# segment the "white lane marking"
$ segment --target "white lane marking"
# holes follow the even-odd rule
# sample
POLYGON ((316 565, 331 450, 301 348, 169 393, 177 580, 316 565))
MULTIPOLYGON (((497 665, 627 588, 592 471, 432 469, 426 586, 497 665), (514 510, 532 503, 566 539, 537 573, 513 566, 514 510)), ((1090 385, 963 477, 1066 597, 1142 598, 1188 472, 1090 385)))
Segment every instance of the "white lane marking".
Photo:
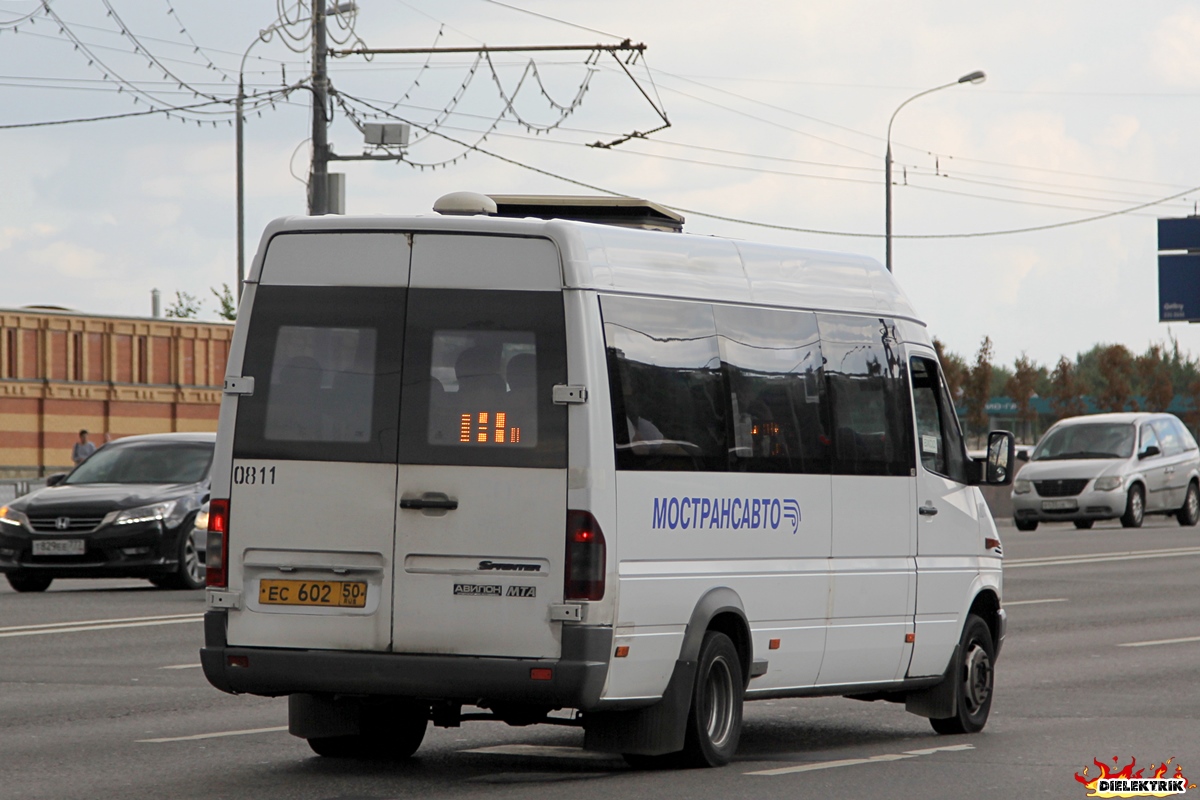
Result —
POLYGON ((823 762, 817 762, 795 766, 748 772, 743 774, 752 775, 774 776, 850 766, 895 761, 933 754, 941 752, 953 752, 970 750, 974 749, 974 745, 965 744, 909 751, 897 754, 886 754, 864 758, 846 759, 823 762))
POLYGON ((184 614, 147 616, 128 618, 118 618, 91 620, 80 620, 68 622, 48 623, 0 627, 0 632, 46 629, 102 624, 107 625, 130 622, 137 622, 155 620, 186 619, 203 618, 203 614, 188 613, 184 614))
POLYGON ((1195 547, 1137 551, 1114 552, 1093 554, 1021 559, 1006 559, 1003 566, 1006 570, 1016 568, 1097 563, 1200 555, 1200 548, 1195 547))
POLYGON ((182 618, 168 618, 152 619, 136 622, 124 622, 112 624, 81 624, 74 627, 67 627, 63 626, 21 630, 0 630, 0 638, 92 631, 157 626, 203 621, 203 614, 186 616, 182 618))
POLYGON ((219 732, 176 737, 171 737, 137 740, 138 743, 164 743, 200 740, 236 736, 287 731, 287 726, 273 727, 219 732))
POLYGON ((1068 598, 1048 598, 1046 599, 1042 599, 1018 601, 1006 601, 1002 604, 1005 607, 1020 605, 1028 605, 1052 603, 1067 602, 1068 598))
POLYGON ((565 746, 543 746, 523 744, 512 744, 469 749, 460 751, 470 753, 535 757, 595 760, 621 760, 619 756, 613 754, 582 750, 581 748, 565 746))
POLYGON ((171 670, 196 669, 201 668, 202 664, 190 663, 188 664, 184 664, 164 666, 157 668, 160 669, 171 670))
POLYGON ((1200 636, 1187 637, 1126 643, 1117 645, 1123 647, 1140 647, 1160 645, 1183 643, 1200 642, 1200 636))

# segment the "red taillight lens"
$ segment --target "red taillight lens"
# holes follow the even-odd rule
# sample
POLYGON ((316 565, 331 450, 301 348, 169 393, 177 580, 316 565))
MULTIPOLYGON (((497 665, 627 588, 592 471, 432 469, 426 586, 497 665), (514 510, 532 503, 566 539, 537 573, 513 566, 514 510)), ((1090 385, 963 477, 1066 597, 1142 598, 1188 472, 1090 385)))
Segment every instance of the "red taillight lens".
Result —
POLYGON ((606 562, 606 547, 603 534, 595 518, 587 511, 569 510, 567 514, 564 600, 599 600, 603 598, 605 590, 606 562))
POLYGON ((209 524, 207 536, 206 561, 206 586, 214 588, 226 588, 228 584, 227 560, 228 542, 229 500, 220 500, 214 499, 209 502, 209 524))

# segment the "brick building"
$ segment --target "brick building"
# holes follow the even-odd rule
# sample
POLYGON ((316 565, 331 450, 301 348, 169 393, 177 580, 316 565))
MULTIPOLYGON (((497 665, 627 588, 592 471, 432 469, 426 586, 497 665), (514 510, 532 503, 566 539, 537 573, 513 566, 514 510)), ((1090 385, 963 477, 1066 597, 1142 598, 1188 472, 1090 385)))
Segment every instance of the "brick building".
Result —
POLYGON ((0 309, 0 477, 34 477, 70 468, 71 449, 80 429, 87 429, 98 447, 106 438, 166 431, 215 431, 233 324, 170 319, 98 316, 51 308, 28 307, 19 309, 0 309))

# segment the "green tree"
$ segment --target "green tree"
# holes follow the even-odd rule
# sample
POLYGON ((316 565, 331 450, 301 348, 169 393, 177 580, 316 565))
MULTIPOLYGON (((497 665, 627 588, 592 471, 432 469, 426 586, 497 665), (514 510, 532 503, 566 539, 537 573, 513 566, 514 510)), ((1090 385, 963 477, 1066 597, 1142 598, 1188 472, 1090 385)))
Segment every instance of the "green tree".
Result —
POLYGON ((193 319, 197 318, 201 309, 201 303, 197 297, 186 292, 175 291, 176 298, 174 303, 166 308, 165 312, 165 316, 169 318, 186 319, 193 319))
POLYGON ((957 354, 947 351, 941 341, 935 337, 932 341, 952 398, 956 403, 961 401, 964 382, 969 369, 965 361, 957 354))
POLYGON ((236 319, 237 313, 237 306, 231 290, 227 283, 223 283, 222 291, 218 292, 214 287, 209 289, 217 299, 219 304, 219 308, 217 312, 218 316, 226 320, 232 321, 236 319))
POLYGON ((1097 364, 1101 377, 1093 392, 1094 403, 1103 411, 1121 412, 1126 410, 1132 405, 1136 405, 1133 396, 1134 359, 1129 350, 1123 345, 1115 344, 1101 347, 1098 354, 1097 364))
POLYGON ((1022 441, 1029 441, 1032 437, 1032 427, 1037 417, 1031 402, 1036 392, 1039 375, 1039 370, 1023 352, 1015 361, 1013 371, 1004 386, 1004 393, 1017 405, 1017 419, 1024 429, 1020 432, 1022 441))
POLYGON ((967 423, 976 434, 986 434, 989 422, 986 406, 991 395, 991 382, 993 367, 991 362, 993 347, 990 337, 985 336, 976 355, 974 364, 969 368, 964 384, 964 402, 967 408, 967 423))
POLYGON ((1170 360, 1171 356, 1160 343, 1150 346, 1144 354, 1135 358, 1135 365, 1139 386, 1139 392, 1144 399, 1143 404, 1144 410, 1159 412, 1165 411, 1175 396, 1170 360))
POLYGON ((1075 365, 1066 356, 1061 356, 1058 363, 1050 375, 1050 388, 1048 395, 1056 420, 1084 414, 1087 410, 1075 365))

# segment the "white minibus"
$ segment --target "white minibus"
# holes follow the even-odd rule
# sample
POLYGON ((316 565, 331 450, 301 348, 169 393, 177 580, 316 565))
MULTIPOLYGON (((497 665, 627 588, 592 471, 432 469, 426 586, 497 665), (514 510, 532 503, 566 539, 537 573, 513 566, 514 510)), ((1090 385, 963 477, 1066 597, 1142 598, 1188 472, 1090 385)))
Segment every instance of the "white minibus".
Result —
POLYGON ((212 477, 203 668, 209 682, 225 692, 289 697, 289 729, 325 757, 405 757, 417 750, 429 725, 456 726, 469 719, 580 725, 587 749, 623 754, 634 765, 718 766, 728 762, 738 747, 744 700, 831 695, 900 702, 944 733, 978 732, 990 715, 995 662, 1005 636, 1001 542, 978 486, 1009 484, 1013 437, 991 432, 986 457, 971 460, 926 327, 890 274, 873 259, 685 234, 679 217, 654 204, 473 195, 456 192, 425 216, 329 216, 280 219, 267 226, 244 288, 228 363, 212 477))

